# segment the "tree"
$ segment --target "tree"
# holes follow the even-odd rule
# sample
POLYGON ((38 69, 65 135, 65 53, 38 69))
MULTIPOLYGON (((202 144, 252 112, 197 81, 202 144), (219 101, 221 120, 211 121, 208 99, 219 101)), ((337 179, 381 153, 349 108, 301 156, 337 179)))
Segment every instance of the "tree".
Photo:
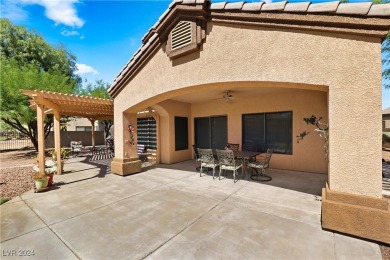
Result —
MULTIPOLYGON (((107 82, 106 84, 101 78, 100 80, 96 80, 94 84, 89 83, 85 88, 81 89, 80 88, 79 94, 84 95, 86 95, 94 97, 107 99, 111 99, 107 91, 110 86, 107 82)), ((110 133, 109 132, 113 124, 113 120, 100 120, 98 121, 104 125, 105 137, 108 137, 110 133)))
POLYGON ((382 50, 383 56, 384 56, 382 61, 383 67, 383 71, 382 73, 384 81, 384 87, 388 89, 390 89, 390 33, 388 33, 386 38, 384 42, 382 44, 382 50))
MULTIPOLYGON (((76 57, 71 54, 62 46, 54 47, 47 43, 40 35, 35 32, 29 32, 25 27, 13 25, 8 19, 0 19, 0 46, 1 50, 0 61, 1 66, 0 75, 0 102, 1 120, 8 125, 29 137, 34 145, 35 149, 38 149, 36 112, 30 109, 28 98, 20 92, 21 89, 38 90, 46 90, 69 93, 77 91, 81 80, 75 73, 76 57)), ((53 124, 53 116, 47 115, 45 122, 45 136, 48 135, 53 124)))
MULTIPOLYGON (((383 43, 382 44, 382 48, 383 60, 382 58, 383 69, 382 73, 384 81, 384 86, 386 89, 390 89, 390 32, 389 32, 386 37, 383 43)), ((390 0, 373 0, 374 5, 375 4, 379 4, 390 3, 390 0)))

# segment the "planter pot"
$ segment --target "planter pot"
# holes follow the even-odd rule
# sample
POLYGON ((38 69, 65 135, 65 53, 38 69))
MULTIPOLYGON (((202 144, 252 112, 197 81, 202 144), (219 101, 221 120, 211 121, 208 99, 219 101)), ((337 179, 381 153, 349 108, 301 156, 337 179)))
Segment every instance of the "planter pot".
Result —
POLYGON ((64 172, 64 167, 65 161, 61 161, 61 172, 64 172))
POLYGON ((37 190, 44 188, 46 188, 48 184, 48 178, 44 178, 40 179, 36 179, 35 182, 36 189, 39 189, 37 190))
POLYGON ((48 186, 52 186, 53 184, 53 179, 54 173, 50 174, 47 174, 48 180, 48 186))

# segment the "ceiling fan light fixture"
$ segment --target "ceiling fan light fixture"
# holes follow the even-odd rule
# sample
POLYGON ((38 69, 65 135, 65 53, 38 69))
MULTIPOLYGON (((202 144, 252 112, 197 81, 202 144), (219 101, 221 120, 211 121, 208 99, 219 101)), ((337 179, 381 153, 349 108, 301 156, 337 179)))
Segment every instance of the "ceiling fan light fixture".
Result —
POLYGON ((223 94, 223 98, 226 100, 229 100, 233 98, 233 96, 230 92, 230 90, 226 90, 224 96, 223 94))

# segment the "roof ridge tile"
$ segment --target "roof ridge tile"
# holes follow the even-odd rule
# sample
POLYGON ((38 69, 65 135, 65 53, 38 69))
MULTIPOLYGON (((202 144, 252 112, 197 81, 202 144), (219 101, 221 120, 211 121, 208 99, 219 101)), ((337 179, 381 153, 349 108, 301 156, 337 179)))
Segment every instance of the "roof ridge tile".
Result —
POLYGON ((283 11, 287 2, 288 1, 280 1, 282 2, 277 2, 267 3, 263 4, 261 8, 261 11, 283 11))
POLYGON ((298 2, 294 3, 287 3, 284 9, 285 12, 307 12, 308 9, 311 4, 311 2, 298 2))
POLYGON ((372 5, 367 15, 368 16, 390 16, 390 3, 386 3, 388 4, 378 4, 372 5))
POLYGON ((233 3, 228 3, 226 4, 224 9, 227 10, 241 10, 243 6, 246 3, 244 2, 231 2, 233 3))
POLYGON ((212 3, 210 7, 211 10, 222 10, 224 9, 226 4, 228 3, 226 2, 220 2, 218 3, 212 3))
POLYGON ((331 2, 325 2, 313 4, 310 4, 308 9, 307 12, 309 13, 328 12, 336 12, 340 3, 339 1, 333 1, 331 2))
POLYGON ((373 4, 372 2, 363 2, 359 3, 340 3, 337 9, 336 13, 339 14, 350 14, 367 15, 370 9, 373 4))
POLYGON ((257 2, 253 3, 245 3, 242 8, 242 11, 260 11, 261 8, 264 3, 265 2, 257 2))

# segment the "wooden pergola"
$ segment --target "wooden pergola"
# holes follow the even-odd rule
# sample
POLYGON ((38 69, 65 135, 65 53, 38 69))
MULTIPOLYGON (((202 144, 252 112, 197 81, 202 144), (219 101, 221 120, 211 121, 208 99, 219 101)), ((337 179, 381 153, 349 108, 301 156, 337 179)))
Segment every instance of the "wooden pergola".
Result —
MULTIPOLYGON (((75 116, 88 118, 92 125, 92 145, 95 146, 95 128, 94 124, 96 120, 113 119, 113 100, 97 98, 86 96, 81 96, 47 91, 29 90, 22 90, 22 93, 30 97, 30 103, 33 108, 37 110, 38 146, 38 151, 39 169, 43 174, 45 167, 45 147, 44 122, 45 114, 54 114, 54 130, 55 150, 59 159, 61 152, 60 129, 60 120, 61 116, 75 116)), ((57 166, 58 174, 61 174, 61 160, 57 160, 57 166)))

